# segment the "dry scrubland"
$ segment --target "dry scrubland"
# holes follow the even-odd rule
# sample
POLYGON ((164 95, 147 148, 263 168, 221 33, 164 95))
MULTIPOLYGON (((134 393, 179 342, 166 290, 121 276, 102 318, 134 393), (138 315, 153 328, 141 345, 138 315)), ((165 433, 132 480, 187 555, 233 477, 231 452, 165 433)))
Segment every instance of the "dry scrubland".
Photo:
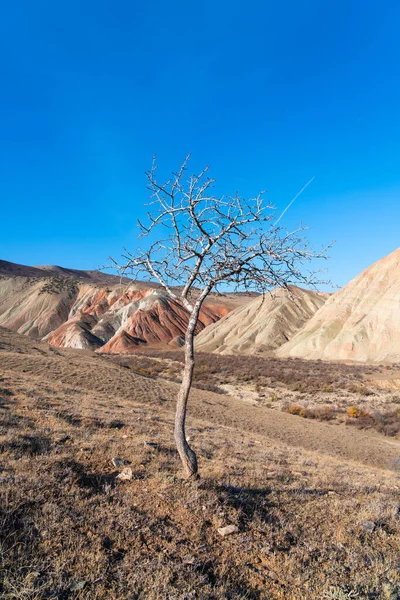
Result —
MULTIPOLYGON (((173 408, 177 384, 137 374, 114 361, 85 351, 55 351, 0 328, 0 573, 0 598, 9 599, 75 598, 112 599, 329 599, 364 598, 393 600, 400 597, 400 516, 399 441, 376 432, 349 427, 336 420, 325 422, 301 418, 267 406, 263 398, 254 406, 230 396, 195 389, 190 404, 189 434, 200 459, 201 480, 189 483, 179 479, 179 464, 172 438, 173 408), (133 479, 125 482, 115 478, 123 467, 114 467, 110 459, 118 456, 132 469, 133 479), (238 532, 223 538, 216 529, 227 523, 237 525, 238 532)), ((335 394, 338 373, 322 363, 321 371, 335 392, 315 391, 315 396, 335 394)), ((340 372, 349 384, 360 384, 352 369, 340 372)), ((211 384, 220 385, 227 377, 210 373, 211 384)), ((277 393, 284 393, 278 378, 268 384, 277 393)), ((286 390, 297 394, 294 380, 286 381, 286 390)), ((237 380, 249 365, 239 372, 239 359, 233 366, 237 380)), ((372 403, 374 397, 347 392, 372 403)), ((299 376, 309 386, 304 369, 299 376)))
MULTIPOLYGON (((196 388, 234 396, 258 406, 277 409, 309 419, 343 422, 361 429, 373 429, 388 436, 400 437, 400 365, 365 365, 303 360, 299 359, 260 358, 252 356, 224 356, 199 352, 194 377, 194 384, 196 388)), ((161 377, 179 383, 183 362, 183 352, 148 349, 136 355, 127 357, 109 358, 122 366, 130 367, 138 373, 151 377, 161 377)))

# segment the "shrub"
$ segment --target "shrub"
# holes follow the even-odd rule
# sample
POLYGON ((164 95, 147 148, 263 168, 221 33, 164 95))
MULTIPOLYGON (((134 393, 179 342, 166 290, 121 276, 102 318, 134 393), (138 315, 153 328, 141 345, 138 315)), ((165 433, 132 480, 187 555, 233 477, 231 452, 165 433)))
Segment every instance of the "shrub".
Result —
POLYGON ((347 410, 347 415, 352 418, 356 418, 360 416, 360 409, 356 406, 349 406, 347 410))
POLYGON ((373 428, 384 435, 389 436, 398 436, 400 433, 400 415, 398 410, 382 413, 375 411, 371 414, 363 411, 354 407, 349 407, 348 411, 352 408, 358 409, 358 412, 356 411, 357 416, 351 418, 346 421, 346 424, 355 426, 360 429, 366 429, 373 428))
POLYGON ((320 420, 330 420, 334 419, 336 415, 334 410, 329 406, 323 406, 315 409, 315 418, 319 419, 320 420))
POLYGON ((210 383, 203 381, 196 381, 193 385, 193 387, 199 389, 207 391, 210 391, 219 394, 226 394, 225 390, 211 383, 210 383))
POLYGON ((374 395, 374 392, 365 386, 364 384, 352 383, 352 384, 348 386, 348 390, 352 393, 356 393, 365 396, 369 396, 374 395))
POLYGON ((301 406, 297 405, 291 405, 285 409, 285 413, 286 412, 293 415, 300 415, 302 411, 303 410, 301 406))
POLYGON ((303 408, 300 413, 299 413, 301 417, 305 418, 312 419, 316 418, 315 412, 313 409, 307 408, 303 408))

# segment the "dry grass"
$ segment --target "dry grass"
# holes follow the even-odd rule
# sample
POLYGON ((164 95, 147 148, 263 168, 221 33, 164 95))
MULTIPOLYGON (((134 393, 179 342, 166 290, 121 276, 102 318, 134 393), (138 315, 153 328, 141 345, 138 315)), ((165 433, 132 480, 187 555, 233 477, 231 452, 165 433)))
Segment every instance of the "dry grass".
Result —
POLYGON ((383 413, 376 410, 371 410, 368 412, 361 408, 353 405, 348 407, 346 412, 337 408, 330 406, 319 406, 316 408, 305 407, 298 404, 294 404, 283 408, 286 413, 309 419, 315 419, 323 421, 329 421, 335 419, 343 421, 347 425, 355 426, 359 429, 373 429, 386 436, 395 437, 400 437, 400 409, 398 408, 392 411, 387 411, 383 413))
MULTIPOLYGON (((255 385, 283 386, 294 391, 306 391, 310 393, 340 391, 344 389, 358 393, 363 393, 365 388, 365 378, 374 376, 381 372, 381 368, 377 366, 340 363, 329 363, 321 361, 308 361, 300 359, 292 359, 264 358, 246 355, 242 356, 198 353, 196 363, 196 377, 199 381, 203 376, 217 384, 235 382, 251 382, 255 385)), ((163 374, 167 360, 177 378, 180 374, 180 366, 183 362, 183 350, 175 350, 167 351, 148 348, 139 350, 138 354, 122 358, 127 364, 140 366, 145 357, 158 359, 158 361, 147 361, 146 368, 153 369, 153 375, 163 374)))
MULTIPOLYGON (((259 404, 311 419, 328 420, 335 419, 362 429, 372 429, 389 436, 396 437, 400 436, 400 415, 398 394, 380 389, 373 385, 373 379, 392 369, 388 366, 362 365, 293 359, 262 358, 249 356, 224 356, 204 353, 200 353, 197 358, 194 376, 194 387, 221 394, 228 393, 245 398, 255 401, 259 404), (347 412, 355 405, 360 414, 352 415, 347 412), (345 416, 356 417, 350 420, 345 416)), ((143 375, 156 378, 161 377, 170 381, 179 382, 181 376, 183 356, 182 351, 172 351, 145 349, 137 354, 123 357, 109 357, 110 359, 143 375)))
MULTIPOLYGON (((385 445, 375 437, 363 465, 290 446, 267 438, 263 413, 308 426, 310 432, 320 427, 336 436, 336 426, 308 421, 264 409, 241 405, 228 398, 197 391, 192 409, 189 434, 200 458, 201 480, 189 483, 181 480, 172 435, 174 386, 143 378, 88 353, 52 354, 42 347, 21 346, 16 353, 11 342, 2 340, 0 395, 0 595, 2 599, 174 599, 286 599, 345 598, 392 599, 400 597, 400 540, 399 473, 373 467, 369 461, 376 443, 380 454, 385 445), (112 457, 120 457, 132 468, 133 480, 124 482, 115 479, 118 471, 111 462, 112 457), (236 524, 240 532, 223 539, 217 532, 218 526, 236 524), (253 412, 260 427, 250 421, 253 412)), ((369 439, 364 432, 356 432, 358 442, 369 439)))

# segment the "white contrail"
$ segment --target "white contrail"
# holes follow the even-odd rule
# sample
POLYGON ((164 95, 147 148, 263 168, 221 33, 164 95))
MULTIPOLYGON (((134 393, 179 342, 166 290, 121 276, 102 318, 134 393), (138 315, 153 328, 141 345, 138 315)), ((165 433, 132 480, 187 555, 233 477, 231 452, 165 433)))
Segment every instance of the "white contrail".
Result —
POLYGON ((277 225, 282 218, 295 201, 308 186, 315 178, 315 176, 314 175, 303 187, 295 196, 289 203, 278 218, 274 224, 275 225, 277 225))

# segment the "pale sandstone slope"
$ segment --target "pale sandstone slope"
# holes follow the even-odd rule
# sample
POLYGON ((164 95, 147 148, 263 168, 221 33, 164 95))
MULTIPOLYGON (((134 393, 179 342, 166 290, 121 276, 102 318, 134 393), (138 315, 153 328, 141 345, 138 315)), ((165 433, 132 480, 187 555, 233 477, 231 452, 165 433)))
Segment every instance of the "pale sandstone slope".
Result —
POLYGON ((61 325, 69 318, 69 314, 78 294, 78 288, 68 279, 61 290, 50 293, 45 292, 47 280, 25 277, 0 277, 0 325, 18 332, 38 339, 42 338, 61 325))
POLYGON ((271 352, 289 340, 315 313, 325 302, 327 295, 291 286, 289 290, 283 289, 276 289, 263 296, 257 297, 247 305, 238 308, 219 321, 208 327, 197 336, 195 344, 198 351, 213 352, 224 354, 249 354, 267 352, 271 352))
POLYGON ((295 337, 277 351, 277 355, 283 357, 297 357, 314 359, 367 361, 400 361, 400 248, 369 267, 339 291, 335 293, 295 337))

